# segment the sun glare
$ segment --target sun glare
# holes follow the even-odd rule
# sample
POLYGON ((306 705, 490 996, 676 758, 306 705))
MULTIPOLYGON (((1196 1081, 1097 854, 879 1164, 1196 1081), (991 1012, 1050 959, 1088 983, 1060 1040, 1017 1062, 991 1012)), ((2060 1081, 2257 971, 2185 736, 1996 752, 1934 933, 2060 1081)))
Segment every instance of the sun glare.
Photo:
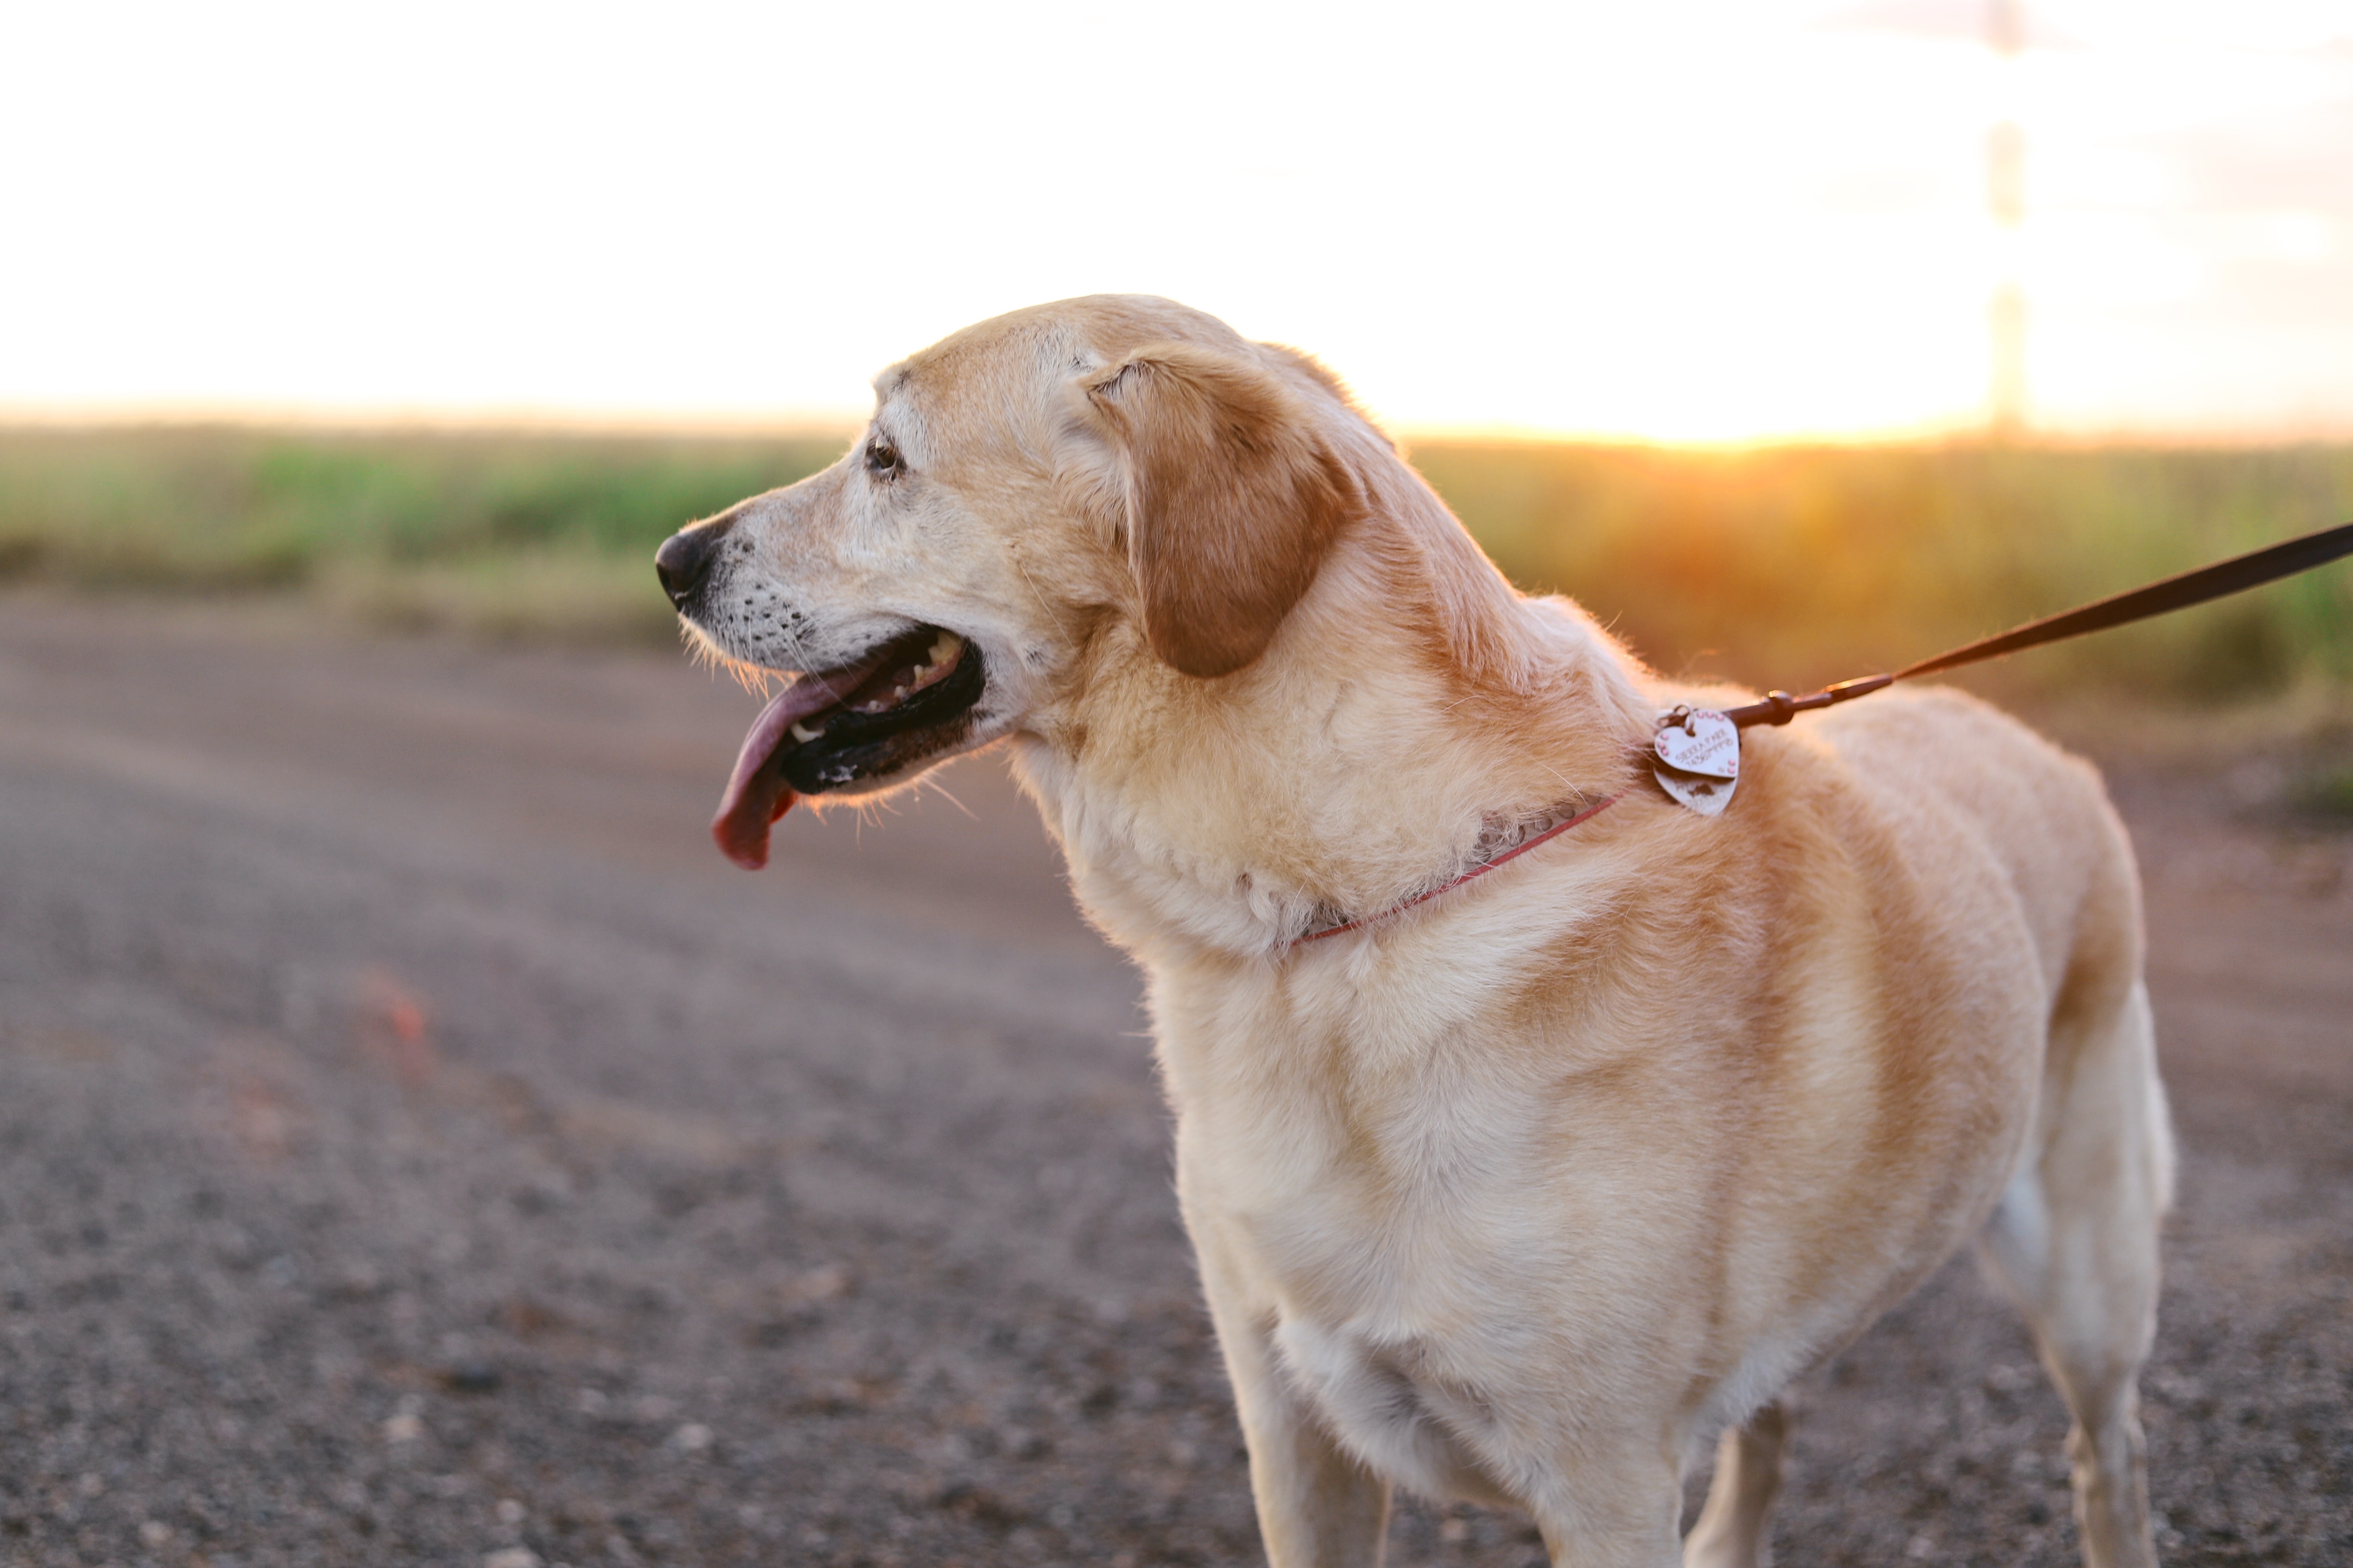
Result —
POLYGON ((2353 430, 2353 24, 2342 4, 2140 5, 2025 0, 2023 51, 2007 62, 1988 43, 1989 0, 1715 0, 1671 7, 1039 4, 983 8, 919 2, 900 6, 448 6, 21 7, 6 26, 0 140, 17 242, 0 251, 0 405, 22 416, 164 409, 839 421, 856 418, 871 372, 945 331, 1010 306, 1102 289, 1167 293, 1324 356, 1395 426, 1715 441, 1954 431, 1988 417, 1993 291, 2010 278, 2022 295, 2024 416, 2042 431, 2271 434, 2353 430), (2023 219, 2008 237, 1988 215, 1988 139, 2007 121, 2023 146, 2023 219))

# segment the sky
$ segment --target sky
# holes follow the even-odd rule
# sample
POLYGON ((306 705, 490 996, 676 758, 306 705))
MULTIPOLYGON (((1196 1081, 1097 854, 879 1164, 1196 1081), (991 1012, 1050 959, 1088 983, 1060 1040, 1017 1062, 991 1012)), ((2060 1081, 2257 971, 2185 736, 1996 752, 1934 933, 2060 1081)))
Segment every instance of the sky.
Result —
POLYGON ((2353 0, 2027 0, 2029 47, 2007 66, 1984 44, 1984 0, 1691 0, 1679 4, 1024 4, 273 5, 13 5, 0 33, 0 415, 54 418, 154 414, 845 424, 863 417, 874 371, 960 325, 1023 304, 1097 290, 1164 293, 1321 356, 1394 428, 1709 441, 1920 434, 1969 427, 1986 417, 1990 292, 2013 269, 2026 290, 2030 423, 2059 435, 2353 435, 2353 0), (2008 242, 1986 216, 1987 137, 2006 116, 2024 129, 2027 218, 2008 242))

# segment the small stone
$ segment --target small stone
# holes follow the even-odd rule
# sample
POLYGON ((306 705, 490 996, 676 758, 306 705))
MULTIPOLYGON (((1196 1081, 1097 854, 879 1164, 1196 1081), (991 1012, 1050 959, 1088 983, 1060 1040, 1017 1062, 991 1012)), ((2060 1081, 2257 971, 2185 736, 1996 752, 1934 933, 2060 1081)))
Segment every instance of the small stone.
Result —
POLYGON ((699 1453, 708 1449, 713 1443, 714 1436, 710 1426, 698 1423, 689 1423, 680 1426, 672 1436, 671 1443, 681 1450, 687 1453, 699 1453))
POLYGON ((425 1428, 420 1415, 411 1411, 403 1411, 385 1420, 383 1429, 386 1442, 397 1445, 417 1441, 424 1436, 425 1428))
POLYGON ((996 1439, 999 1451, 1007 1457, 1019 1460, 1029 1460, 1040 1458, 1050 1451, 1050 1446, 1043 1436, 1029 1429, 1015 1425, 1009 1425, 997 1429, 996 1439))
POLYGON ((497 1368, 485 1363, 467 1361, 454 1363, 442 1370, 438 1379, 444 1386, 453 1392, 472 1394, 486 1394, 496 1391, 501 1386, 501 1375, 497 1368))
POLYGON ((806 1407, 821 1414, 837 1415, 851 1412, 864 1405, 863 1394, 858 1384, 849 1380, 835 1379, 812 1386, 804 1403, 806 1407))
POLYGON ((481 1560, 481 1568, 540 1568, 542 1559, 529 1548, 517 1546, 501 1549, 487 1553, 481 1560))
POLYGON ((778 1294, 786 1304, 807 1304, 828 1301, 847 1294, 854 1282, 849 1269, 842 1264, 835 1263, 817 1268, 797 1276, 781 1288, 778 1294))
POLYGON ((501 1523, 511 1527, 521 1523, 526 1516, 526 1507, 516 1499, 508 1498, 500 1500, 495 1506, 495 1512, 501 1523))
POLYGON ((161 1521, 153 1519, 142 1521, 138 1528, 138 1533, 142 1543, 150 1548, 157 1548, 165 1544, 171 1540, 173 1533, 172 1527, 161 1521))

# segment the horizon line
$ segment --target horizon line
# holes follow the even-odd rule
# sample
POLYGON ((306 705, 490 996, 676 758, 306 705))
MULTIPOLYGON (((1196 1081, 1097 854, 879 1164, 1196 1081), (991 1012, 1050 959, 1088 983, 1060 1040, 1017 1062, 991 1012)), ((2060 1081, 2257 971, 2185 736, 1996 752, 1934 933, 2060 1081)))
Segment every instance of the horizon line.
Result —
MULTIPOLYGON (((262 402, 0 402, 0 432, 206 429, 389 435, 516 436, 776 440, 852 439, 868 417, 840 409, 665 410, 510 405, 323 404, 262 402)), ((2001 433, 1981 417, 1956 417, 1848 429, 1794 428, 1737 436, 1665 436, 1622 427, 1563 428, 1513 421, 1440 421, 1374 425, 1399 446, 1580 446, 1725 452, 1818 447, 1909 447, 1997 445, 2051 447, 2259 447, 2353 443, 2353 416, 2259 423, 2052 422, 2001 433)))

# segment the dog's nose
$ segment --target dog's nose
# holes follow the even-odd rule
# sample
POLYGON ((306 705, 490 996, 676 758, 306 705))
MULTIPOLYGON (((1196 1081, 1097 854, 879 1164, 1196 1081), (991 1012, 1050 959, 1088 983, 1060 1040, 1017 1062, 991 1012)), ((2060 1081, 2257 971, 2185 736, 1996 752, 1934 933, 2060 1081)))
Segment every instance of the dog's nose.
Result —
POLYGON ((720 542, 733 521, 732 516, 683 530, 668 538, 657 552, 655 565, 661 585, 675 607, 683 612, 707 578, 720 542))

